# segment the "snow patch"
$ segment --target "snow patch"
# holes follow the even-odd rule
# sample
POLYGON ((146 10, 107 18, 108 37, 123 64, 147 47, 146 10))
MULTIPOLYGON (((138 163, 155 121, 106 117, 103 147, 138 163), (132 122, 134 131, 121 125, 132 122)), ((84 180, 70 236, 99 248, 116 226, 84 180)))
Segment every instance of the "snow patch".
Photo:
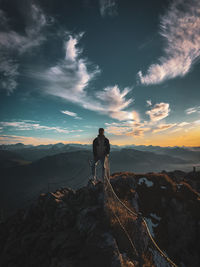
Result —
POLYGON ((143 177, 139 179, 138 184, 140 185, 144 183, 147 187, 152 187, 153 186, 153 182, 148 180, 146 177, 143 177))
POLYGON ((159 221, 161 220, 161 217, 157 216, 155 213, 151 213, 150 216, 155 219, 159 221))
POLYGON ((150 251, 151 251, 153 255, 153 259, 156 266, 169 267, 173 266, 172 265, 155 249, 151 249, 150 247, 150 251))
POLYGON ((144 217, 147 224, 150 232, 153 237, 155 237, 154 231, 153 228, 154 227, 158 226, 158 223, 153 223, 151 219, 146 217, 144 217))
POLYGON ((161 186, 161 189, 166 189, 166 186, 161 186))

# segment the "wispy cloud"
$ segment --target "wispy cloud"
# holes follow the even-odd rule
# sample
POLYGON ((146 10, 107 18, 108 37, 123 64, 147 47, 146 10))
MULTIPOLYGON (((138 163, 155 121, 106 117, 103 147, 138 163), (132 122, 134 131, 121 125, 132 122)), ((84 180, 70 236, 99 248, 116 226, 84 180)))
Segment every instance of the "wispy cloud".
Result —
POLYGON ((176 123, 166 123, 159 121, 149 121, 139 122, 127 121, 125 122, 120 122, 114 123, 116 122, 110 123, 105 123, 106 127, 106 132, 110 133, 110 134, 122 136, 122 135, 127 136, 141 137, 147 134, 162 132, 172 128, 175 128, 170 132, 176 132, 181 130, 186 129, 186 126, 194 127, 199 124, 200 124, 200 121, 195 121, 190 123, 186 122, 176 123))
POLYGON ((77 115, 77 113, 66 110, 60 112, 62 113, 69 116, 74 117, 76 119, 83 119, 77 115))
POLYGON ((159 125, 154 129, 151 131, 154 133, 167 130, 177 125, 176 124, 176 123, 172 124, 161 124, 159 125))
MULTIPOLYGON (((65 55, 64 59, 59 61, 53 66, 46 70, 42 73, 35 73, 36 77, 45 81, 46 81, 46 87, 44 88, 46 93, 63 98, 72 102, 90 106, 87 102, 87 94, 85 89, 88 85, 91 80, 100 72, 98 66, 94 66, 93 70, 89 71, 87 67, 89 63, 86 59, 80 57, 81 50, 77 48, 77 44, 84 33, 81 33, 74 36, 66 34, 67 41, 64 41, 64 49, 65 55)), ((92 106, 95 105, 92 101, 92 106)))
POLYGON ((11 127, 12 129, 17 130, 24 131, 35 130, 39 130, 52 131, 60 133, 67 133, 65 134, 76 132, 80 132, 83 130, 75 130, 64 128, 59 127, 55 126, 50 126, 42 125, 38 123, 23 121, 13 121, 9 122, 5 121, 1 121, 0 124, 0 125, 2 129, 9 128, 11 127))
POLYGON ((146 100, 147 106, 152 106, 152 101, 150 100, 146 100))
POLYGON ((17 86, 17 78, 19 74, 18 68, 19 66, 19 59, 21 55, 35 47, 39 46, 45 39, 45 37, 42 31, 48 23, 47 18, 39 7, 35 4, 31 4, 29 12, 29 17, 26 22, 25 30, 25 34, 19 33, 11 29, 9 23, 9 19, 4 11, 0 9, 1 21, 1 26, 2 30, 0 32, 0 73, 1 77, 0 86, 0 90, 6 90, 8 94, 12 93, 17 86))
POLYGON ((117 0, 99 0, 100 12, 101 16, 103 17, 107 16, 111 16, 112 17, 117 15, 118 14, 117 9, 117 0))
POLYGON ((150 110, 146 111, 146 115, 147 113, 151 119, 147 121, 146 120, 142 121, 138 119, 139 120, 129 120, 121 122, 105 123, 107 132, 116 135, 122 135, 129 136, 140 137, 147 133, 154 133, 164 131, 171 128, 176 126, 183 127, 187 125, 187 122, 177 123, 164 123, 163 120, 165 118, 169 115, 170 110, 169 105, 168 103, 160 102, 162 103, 157 103, 153 106, 152 106, 150 110))
POLYGON ((176 125, 179 127, 184 127, 190 124, 189 122, 182 122, 176 125))
POLYGON ((130 120, 130 121, 121 122, 115 123, 117 122, 109 123, 105 123, 106 127, 106 132, 116 135, 137 136, 135 137, 143 136, 144 132, 146 132, 150 130, 150 128, 145 126, 145 123, 138 122, 130 120))
POLYGON ((124 111, 124 109, 128 107, 134 100, 132 98, 126 99, 127 94, 131 91, 131 88, 124 88, 121 92, 117 85, 108 87, 105 88, 101 91, 96 93, 96 95, 97 99, 101 100, 101 108, 100 112, 103 113, 108 114, 109 116, 118 120, 124 120, 135 119, 134 116, 136 117, 132 111, 124 111))
POLYGON ((153 84, 157 84, 162 82, 168 79, 174 78, 178 76, 182 77, 188 73, 192 66, 198 59, 200 55, 200 1, 198 0, 184 1, 186 0, 174 0, 171 4, 168 10, 165 15, 161 17, 160 26, 161 30, 160 31, 161 36, 165 39, 166 42, 164 50, 164 55, 158 59, 158 63, 151 64, 145 75, 140 71, 138 72, 138 76, 141 83, 146 85, 153 84))
POLYGON ((169 103, 168 103, 160 102, 162 103, 158 103, 154 105, 151 109, 146 112, 146 114, 150 116, 151 121, 157 121, 161 120, 169 115, 170 112, 169 103))
POLYGON ((137 128, 133 130, 132 131, 127 133, 126 135, 129 136, 140 137, 144 135, 144 133, 150 131, 150 128, 146 127, 142 127, 144 128, 138 128, 137 130, 137 128))
POLYGON ((126 110, 135 99, 127 96, 132 89, 132 88, 127 87, 121 90, 118 85, 110 86, 104 88, 100 91, 90 92, 90 95, 87 89, 89 84, 100 72, 99 66, 93 66, 87 59, 81 57, 82 55, 82 50, 76 46, 83 35, 82 33, 73 36, 70 34, 66 36, 67 41, 64 41, 64 48, 65 56, 63 60, 61 60, 55 65, 41 73, 34 73, 35 77, 44 81, 45 81, 46 85, 43 91, 48 94, 60 97, 74 103, 76 103, 86 109, 98 112, 98 113, 107 115, 115 119, 120 120, 138 119, 139 116, 135 110, 128 111, 126 110), (87 69, 90 64, 90 70, 87 69))
POLYGON ((194 107, 193 107, 186 109, 185 113, 186 111, 186 115, 187 113, 189 115, 193 113, 200 113, 200 106, 196 106, 194 107))

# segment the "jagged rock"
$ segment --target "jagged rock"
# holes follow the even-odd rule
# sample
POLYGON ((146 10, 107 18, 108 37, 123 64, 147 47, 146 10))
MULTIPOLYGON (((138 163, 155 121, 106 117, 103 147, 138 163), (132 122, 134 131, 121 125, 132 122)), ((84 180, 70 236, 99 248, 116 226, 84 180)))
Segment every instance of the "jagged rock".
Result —
MULTIPOLYGON (((136 251, 130 246, 130 242, 111 211, 107 211, 103 184, 100 182, 94 183, 90 181, 88 185, 75 191, 68 188, 62 188, 52 193, 41 194, 37 202, 33 204, 27 209, 20 210, 14 215, 0 224, 0 267, 16 267, 21 266, 36 267, 99 267, 170 266, 157 250, 153 247, 141 216, 135 217, 129 214, 117 203, 120 208, 120 215, 123 220, 123 225, 130 235, 134 244, 136 251)), ((120 172, 111 176, 111 183, 118 197, 133 211, 142 213, 157 243, 179 266, 193 267, 200 266, 199 250, 200 246, 200 205, 199 196, 195 190, 185 182, 177 183, 169 177, 167 173, 157 174, 153 173, 145 174, 139 174, 120 172)), ((115 201, 110 204, 115 205, 115 201)))

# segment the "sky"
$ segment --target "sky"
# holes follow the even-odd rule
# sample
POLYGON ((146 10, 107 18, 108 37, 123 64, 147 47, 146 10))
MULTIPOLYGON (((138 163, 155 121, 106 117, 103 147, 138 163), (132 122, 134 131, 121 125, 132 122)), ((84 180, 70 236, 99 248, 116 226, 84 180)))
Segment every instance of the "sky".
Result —
POLYGON ((122 145, 200 146, 200 90, 199 86, 200 78, 200 66, 199 62, 200 52, 200 1, 196 0, 157 1, 105 0, 37 0, 0 0, 0 144, 20 143, 37 145, 62 142, 67 143, 91 143, 98 133, 98 128, 103 127, 106 135, 110 140, 111 144, 122 145))

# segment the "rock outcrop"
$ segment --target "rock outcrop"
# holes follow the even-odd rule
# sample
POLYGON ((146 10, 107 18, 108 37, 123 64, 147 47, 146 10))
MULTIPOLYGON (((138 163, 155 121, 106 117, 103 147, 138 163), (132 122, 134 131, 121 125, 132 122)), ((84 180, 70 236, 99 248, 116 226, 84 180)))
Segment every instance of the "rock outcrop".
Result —
MULTIPOLYGON (((130 233, 135 231, 131 237, 135 246, 137 253, 132 253, 129 242, 119 225, 106 208, 106 201, 102 182, 95 184, 89 182, 87 186, 75 191, 68 188, 62 188, 52 193, 41 194, 37 202, 33 204, 27 209, 18 210, 16 214, 0 224, 0 267, 16 267, 20 266, 39 267, 94 267, 157 266, 167 266, 162 263, 162 258, 156 250, 152 250, 143 222, 126 214, 122 208, 121 215, 124 219, 123 224, 130 233), (143 252, 148 250, 148 257, 143 252)), ((200 266, 200 258, 199 254, 200 244, 200 202, 199 195, 186 183, 177 184, 165 174, 137 174, 125 172, 112 174, 110 181, 118 197, 134 211, 142 213, 154 238, 161 248, 172 259, 180 266, 200 266)))

